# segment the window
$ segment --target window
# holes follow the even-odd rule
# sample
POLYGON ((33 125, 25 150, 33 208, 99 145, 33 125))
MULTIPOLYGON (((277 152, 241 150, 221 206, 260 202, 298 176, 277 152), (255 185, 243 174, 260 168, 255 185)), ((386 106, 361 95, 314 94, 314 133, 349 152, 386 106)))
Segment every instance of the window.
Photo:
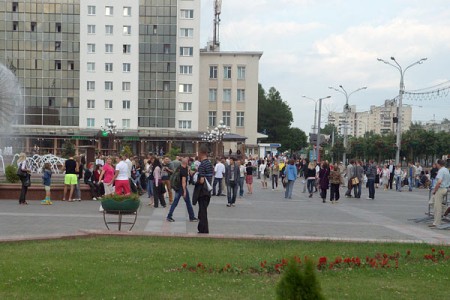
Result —
POLYGON ((87 62, 87 71, 90 72, 94 72, 95 70, 95 62, 87 62))
POLYGON ((72 98, 67 98, 67 107, 71 108, 69 107, 74 107, 74 99, 72 98))
POLYGON ((129 63, 123 63, 123 72, 130 72, 131 70, 131 64, 129 63))
POLYGON ((105 100, 105 109, 112 109, 113 107, 113 100, 105 100))
POLYGON ((191 121, 189 120, 179 120, 179 129, 191 129, 191 121))
POLYGON ((122 104, 124 110, 129 110, 131 105, 131 101, 129 100, 124 100, 123 99, 122 104))
POLYGON ((244 112, 236 112, 236 126, 239 127, 243 127, 244 125, 244 112))
POLYGON ((69 61, 67 62, 68 68, 68 70, 73 70, 75 69, 75 65, 74 61, 69 61))
POLYGON ((106 128, 110 122, 111 119, 109 118, 105 118, 104 121, 105 122, 104 125, 106 128))
POLYGON ((153 34, 157 34, 157 25, 153 25, 153 34))
POLYGON ((232 67, 230 66, 224 66, 224 79, 231 79, 232 71, 232 67))
POLYGON ((55 31, 59 33, 62 32, 62 28, 61 23, 56 23, 55 26, 55 31))
POLYGON ((245 101, 245 89, 237 89, 237 101, 240 102, 245 101))
POLYGON ((37 28, 37 23, 35 22, 31 22, 30 30, 33 32, 35 32, 37 28))
POLYGON ((244 66, 238 66, 237 69, 237 78, 240 80, 244 80, 246 76, 246 67, 244 66))
POLYGON ((163 81, 163 91, 169 91, 170 89, 170 82, 168 81, 163 81))
POLYGON ((14 12, 18 12, 18 6, 19 6, 18 2, 13 2, 12 5, 12 11, 14 12))
POLYGON ((131 82, 122 82, 122 91, 130 91, 131 87, 131 82))
POLYGON ((125 6, 123 8, 123 16, 131 16, 131 7, 125 6))
POLYGON ((55 102, 55 98, 53 97, 49 97, 48 100, 48 106, 50 107, 54 106, 55 102))
POLYGON ((164 44, 163 48, 164 52, 164 54, 170 54, 170 44, 164 44))
POLYGON ((113 25, 105 25, 105 34, 108 35, 112 35, 113 33, 113 27, 114 29, 113 25))
POLYGON ((224 89, 223 92, 223 102, 230 102, 231 100, 231 89, 224 89))
POLYGON ((193 28, 180 28, 180 37, 191 37, 189 38, 193 37, 193 28))
POLYGON ((95 44, 87 44, 88 53, 95 53, 96 49, 95 48, 95 44))
POLYGON ((127 25, 124 25, 123 28, 123 34, 126 35, 130 35, 131 33, 131 26, 127 25))
POLYGON ((95 81, 87 81, 87 90, 90 91, 94 91, 95 89, 95 81))
POLYGON ((105 44, 105 52, 108 53, 112 53, 113 51, 113 44, 105 44))
POLYGON ((180 56, 193 56, 193 47, 180 47, 180 56))
POLYGON ((108 91, 112 91, 113 89, 113 82, 111 81, 105 81, 105 90, 108 91))
POLYGON ((131 45, 129 44, 123 44, 123 52, 124 54, 128 54, 131 53, 131 45))
POLYGON ((122 127, 125 128, 130 128, 130 119, 122 119, 122 127))
POLYGON ((113 16, 113 11, 114 13, 113 6, 106 6, 105 9, 105 15, 109 16, 113 16))
POLYGON ((192 84, 180 84, 179 87, 179 92, 182 93, 192 93, 192 84))
POLYGON ((180 18, 183 19, 193 19, 194 15, 194 10, 188 9, 181 9, 180 14, 180 18))
POLYGON ((179 111, 192 111, 192 102, 180 102, 179 105, 179 111))
POLYGON ((192 74, 193 68, 193 66, 191 65, 180 65, 180 74, 192 74))
POLYGON ((88 5, 88 15, 96 15, 96 6, 90 5, 88 5))
POLYGON ((208 114, 208 126, 210 127, 214 127, 216 126, 217 112, 215 111, 209 111, 208 114))
POLYGON ((55 60, 55 70, 61 70, 62 65, 60 60, 55 60))
POLYGON ((113 63, 105 63, 105 72, 113 72, 113 63))
POLYGON ((96 32, 96 26, 94 25, 87 25, 88 33, 89 34, 95 34, 96 32))
POLYGON ((209 69, 210 67, 209 75, 210 73, 209 78, 212 79, 217 79, 218 69, 218 67, 216 66, 210 66, 209 69))
POLYGON ((93 118, 87 118, 87 127, 95 127, 95 119, 93 118))
POLYGON ((224 125, 229 126, 230 126, 231 116, 231 115, 230 111, 223 111, 222 114, 223 117, 222 120, 224 124, 224 125))
POLYGON ((18 21, 13 21, 13 31, 18 31, 19 30, 18 25, 18 21))
POLYGON ((55 51, 60 51, 61 49, 61 41, 55 41, 55 51))
POLYGON ((217 101, 217 89, 209 89, 209 101, 213 102, 217 101))
POLYGON ((87 102, 87 108, 90 109, 95 109, 95 100, 92 99, 88 99, 87 102))

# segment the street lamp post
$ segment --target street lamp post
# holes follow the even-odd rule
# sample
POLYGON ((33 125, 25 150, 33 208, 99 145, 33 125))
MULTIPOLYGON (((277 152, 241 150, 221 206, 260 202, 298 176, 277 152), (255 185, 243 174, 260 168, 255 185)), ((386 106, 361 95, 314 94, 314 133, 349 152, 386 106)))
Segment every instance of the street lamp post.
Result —
POLYGON ((396 163, 401 163, 400 159, 401 143, 401 139, 402 117, 402 100, 405 89, 404 82, 404 76, 406 71, 410 68, 418 64, 421 64, 428 59, 427 58, 423 58, 409 65, 404 69, 401 66, 393 56, 390 58, 395 64, 385 60, 378 58, 376 59, 379 61, 389 65, 395 68, 399 71, 400 75, 400 80, 399 99, 397 107, 397 117, 398 121, 397 125, 396 150, 396 163))
POLYGON ((114 151, 114 140, 115 136, 117 133, 117 126, 114 120, 115 119, 109 119, 107 125, 106 123, 106 128, 102 126, 101 125, 101 130, 108 133, 108 148, 113 148, 114 151))
POLYGON ((210 130, 209 126, 206 132, 201 135, 202 140, 211 143, 215 143, 216 146, 215 153, 216 158, 219 154, 219 146, 222 150, 220 152, 223 156, 223 139, 225 135, 230 133, 230 127, 224 124, 223 120, 220 120, 219 125, 210 130))
MULTIPOLYGON (((315 127, 316 125, 317 107, 317 103, 319 103, 318 121, 317 123, 317 137, 316 144, 317 158, 316 156, 318 163, 320 160, 320 130, 321 116, 321 112, 322 100, 326 99, 331 98, 331 96, 327 96, 316 100, 305 96, 301 96, 304 98, 311 100, 315 102, 315 110, 314 125, 315 127)), ((314 127, 313 128, 313 134, 314 132, 314 127)))
POLYGON ((346 99, 346 103, 344 106, 344 115, 345 119, 344 128, 344 146, 343 161, 344 165, 347 165, 346 160, 346 154, 348 142, 348 114, 350 110, 349 107, 348 101, 351 95, 359 91, 367 89, 367 87, 366 86, 358 88, 350 93, 347 92, 342 85, 339 85, 339 89, 330 86, 329 89, 331 89, 336 91, 344 95, 346 99))

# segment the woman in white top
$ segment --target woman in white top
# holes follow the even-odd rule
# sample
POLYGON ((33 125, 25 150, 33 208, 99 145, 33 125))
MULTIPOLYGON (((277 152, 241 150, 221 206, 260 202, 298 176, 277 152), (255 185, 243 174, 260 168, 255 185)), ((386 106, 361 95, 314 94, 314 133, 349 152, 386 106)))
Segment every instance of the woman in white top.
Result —
POLYGON ((267 189, 267 176, 265 175, 265 171, 268 164, 266 160, 264 160, 262 164, 259 166, 259 170, 260 174, 262 187, 263 189, 267 189))
POLYGON ((389 183, 390 173, 389 169, 387 165, 384 165, 383 169, 382 170, 382 174, 381 172, 382 177, 381 181, 385 191, 388 189, 389 183))
POLYGON ((30 170, 28 169, 26 159, 27 159, 26 154, 22 152, 19 156, 17 163, 18 169, 20 169, 21 170, 23 175, 19 177, 22 183, 20 196, 19 199, 19 205, 27 205, 26 196, 28 188, 30 184, 30 170))

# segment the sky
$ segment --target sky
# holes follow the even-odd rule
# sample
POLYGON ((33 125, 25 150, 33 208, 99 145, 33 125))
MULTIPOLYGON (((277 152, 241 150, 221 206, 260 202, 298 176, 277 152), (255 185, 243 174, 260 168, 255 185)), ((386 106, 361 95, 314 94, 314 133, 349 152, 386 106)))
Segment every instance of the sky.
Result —
MULTIPOLYGON (((315 99, 332 96, 323 101, 321 119, 326 122, 329 111, 342 112, 345 101, 345 96, 328 88, 343 86, 349 93, 361 87, 367 86, 366 90, 359 91, 349 98, 349 105, 356 105, 357 111, 367 111, 371 105, 381 106, 385 100, 394 98, 398 95, 400 76, 399 70, 376 60, 378 58, 389 60, 393 55, 403 68, 423 58, 428 58, 424 63, 410 68, 406 71, 404 79, 406 90, 411 91, 432 87, 442 83, 442 87, 450 86, 450 6, 448 0, 305 0, 222 0, 220 34, 221 51, 262 51, 263 55, 260 61, 259 81, 267 92, 273 85, 292 109, 294 120, 293 125, 309 134, 314 121, 314 101, 303 99, 303 95, 315 99)), ((450 95, 443 97, 416 97, 404 99, 403 103, 412 106, 413 121, 428 122, 434 120, 438 122, 450 116, 450 95)), ((201 24, 201 47, 213 36, 213 0, 201 0, 202 9, 201 24)))

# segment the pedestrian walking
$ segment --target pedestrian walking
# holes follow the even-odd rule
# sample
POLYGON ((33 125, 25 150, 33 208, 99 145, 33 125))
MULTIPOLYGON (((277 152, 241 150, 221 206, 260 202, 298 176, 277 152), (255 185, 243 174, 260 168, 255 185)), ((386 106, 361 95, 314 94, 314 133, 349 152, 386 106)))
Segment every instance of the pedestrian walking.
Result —
POLYGON ((295 161, 292 159, 290 159, 288 164, 286 168, 286 178, 287 180, 285 194, 285 199, 292 199, 292 194, 295 181, 297 178, 297 169, 295 165, 294 166, 295 161))
POLYGON ((320 194, 324 204, 326 202, 327 191, 329 187, 329 179, 330 171, 328 163, 325 161, 323 161, 319 172, 319 180, 320 194))

